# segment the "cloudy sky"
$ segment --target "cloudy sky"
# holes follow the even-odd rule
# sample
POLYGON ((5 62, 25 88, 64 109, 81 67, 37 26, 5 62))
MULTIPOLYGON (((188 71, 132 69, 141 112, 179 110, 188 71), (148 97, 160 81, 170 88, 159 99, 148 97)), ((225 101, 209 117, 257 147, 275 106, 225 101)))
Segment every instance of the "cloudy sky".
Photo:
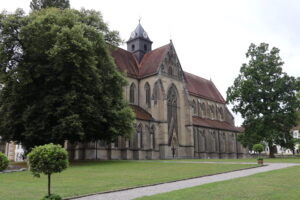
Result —
MULTIPOLYGON (((87 9, 93 9, 102 12, 104 21, 108 23, 111 29, 118 30, 123 39, 127 40, 132 32, 138 24, 138 20, 141 16, 141 23, 150 38, 153 42, 153 49, 166 44, 172 39, 174 45, 184 71, 190 72, 207 79, 212 79, 215 84, 225 98, 227 88, 232 85, 235 78, 238 75, 241 64, 247 62, 245 54, 251 42, 257 44, 264 42, 269 43, 271 47, 278 47, 281 51, 280 55, 284 62, 283 70, 289 74, 296 77, 300 76, 300 1, 296 0, 208 0, 188 0, 184 1, 170 0, 153 0, 149 1, 141 0, 70 0, 72 8, 79 9, 83 7, 87 9)), ((17 8, 23 8, 27 13, 30 12, 29 4, 31 0, 1 0, 0 10, 5 9, 9 11, 13 11, 17 8)), ((236 115, 236 124, 241 125, 242 119, 236 115)))

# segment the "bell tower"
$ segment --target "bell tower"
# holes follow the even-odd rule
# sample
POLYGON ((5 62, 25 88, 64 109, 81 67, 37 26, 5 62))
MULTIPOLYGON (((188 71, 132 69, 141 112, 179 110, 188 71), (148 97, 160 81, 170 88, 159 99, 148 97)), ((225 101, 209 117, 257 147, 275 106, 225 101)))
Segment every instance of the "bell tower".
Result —
POLYGON ((140 63, 144 55, 148 52, 152 50, 152 42, 143 28, 139 21, 139 23, 135 30, 132 32, 130 37, 128 41, 127 42, 127 50, 130 52, 132 52, 138 61, 140 63))

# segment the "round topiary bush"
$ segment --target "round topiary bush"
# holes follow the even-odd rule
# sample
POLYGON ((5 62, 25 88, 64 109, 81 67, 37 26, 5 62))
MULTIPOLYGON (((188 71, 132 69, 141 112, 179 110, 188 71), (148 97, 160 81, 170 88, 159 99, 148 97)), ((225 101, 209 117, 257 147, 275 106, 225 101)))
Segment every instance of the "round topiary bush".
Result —
POLYGON ((259 153, 259 157, 260 157, 260 153, 264 150, 264 146, 261 144, 257 144, 253 145, 253 149, 252 147, 253 151, 254 151, 259 153))
POLYGON ((9 162, 8 159, 5 154, 4 154, 0 152, 0 171, 1 171, 5 170, 8 166, 9 162))
POLYGON ((51 143, 52 144, 47 144, 42 146, 38 146, 34 148, 33 149, 27 156, 29 169, 33 174, 34 176, 39 177, 40 177, 41 172, 42 173, 48 176, 48 200, 51 196, 50 188, 51 184, 51 174, 54 173, 58 173, 62 171, 67 168, 69 163, 68 160, 68 154, 66 150, 59 145, 55 145, 51 143))

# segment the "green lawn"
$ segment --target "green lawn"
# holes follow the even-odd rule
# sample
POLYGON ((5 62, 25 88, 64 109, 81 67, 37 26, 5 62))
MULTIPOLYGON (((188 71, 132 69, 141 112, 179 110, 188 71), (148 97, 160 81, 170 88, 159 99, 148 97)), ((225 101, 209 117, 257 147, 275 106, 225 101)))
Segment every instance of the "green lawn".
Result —
MULTIPOLYGON (((194 159, 176 160, 177 161, 187 161, 204 162, 255 162, 256 164, 257 160, 256 158, 248 158, 246 159, 194 159)), ((264 162, 267 163, 300 163, 300 157, 293 157, 289 158, 264 158, 264 162)))
MULTIPOLYGON (((106 161, 104 162, 89 162, 73 164, 70 168, 60 174, 54 174, 52 184, 53 182, 52 192, 62 195, 64 197, 68 197, 99 192, 144 185, 170 181, 200 176, 250 167, 257 165, 242 165, 236 164, 232 165, 228 164, 197 164, 175 163, 147 162, 125 161, 106 161)), ((32 200, 39 199, 46 194, 47 184, 47 180, 45 176, 39 178, 35 178, 27 171, 25 172, 21 172, 0 174, 0 199, 11 200, 32 200)))
POLYGON ((300 182, 300 167, 298 166, 258 174, 247 177, 241 178, 198 186, 186 189, 179 190, 172 192, 157 195, 141 198, 138 200, 166 200, 164 199, 181 200, 183 199, 188 200, 241 200, 245 199, 258 200, 296 200, 300 199, 300 192, 299 188, 300 182))

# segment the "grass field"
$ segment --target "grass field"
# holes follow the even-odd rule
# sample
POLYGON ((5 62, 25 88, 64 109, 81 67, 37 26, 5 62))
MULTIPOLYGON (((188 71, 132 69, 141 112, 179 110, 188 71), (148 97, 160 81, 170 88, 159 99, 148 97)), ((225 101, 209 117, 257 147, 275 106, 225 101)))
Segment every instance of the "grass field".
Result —
POLYGON ((166 200, 164 199, 181 200, 183 199, 188 200, 254 200, 296 200, 300 199, 300 192, 299 188, 300 182, 300 167, 298 166, 258 174, 247 177, 241 178, 220 182, 207 184, 186 189, 179 190, 172 192, 151 196, 147 197, 139 198, 139 200, 166 200))
MULTIPOLYGON (((151 184, 176 180, 206 175, 235 170, 243 168, 247 168, 256 165, 222 164, 199 164, 177 163, 145 162, 127 161, 107 161, 103 162, 87 162, 74 164, 65 171, 59 174, 54 174, 52 178, 52 192, 60 195, 64 197, 69 197, 98 192, 151 184)), ((11 200, 32 200, 39 199, 45 195, 47 191, 47 180, 45 176, 38 178, 34 178, 29 171, 24 172, 20 172, 0 174, 0 199, 11 200)))
MULTIPOLYGON (((177 161, 187 161, 204 162, 252 162, 256 163, 257 161, 257 159, 255 158, 248 158, 246 159, 194 159, 176 160, 177 161)), ((290 157, 285 158, 264 158, 264 162, 267 163, 300 163, 300 157, 290 157)))

